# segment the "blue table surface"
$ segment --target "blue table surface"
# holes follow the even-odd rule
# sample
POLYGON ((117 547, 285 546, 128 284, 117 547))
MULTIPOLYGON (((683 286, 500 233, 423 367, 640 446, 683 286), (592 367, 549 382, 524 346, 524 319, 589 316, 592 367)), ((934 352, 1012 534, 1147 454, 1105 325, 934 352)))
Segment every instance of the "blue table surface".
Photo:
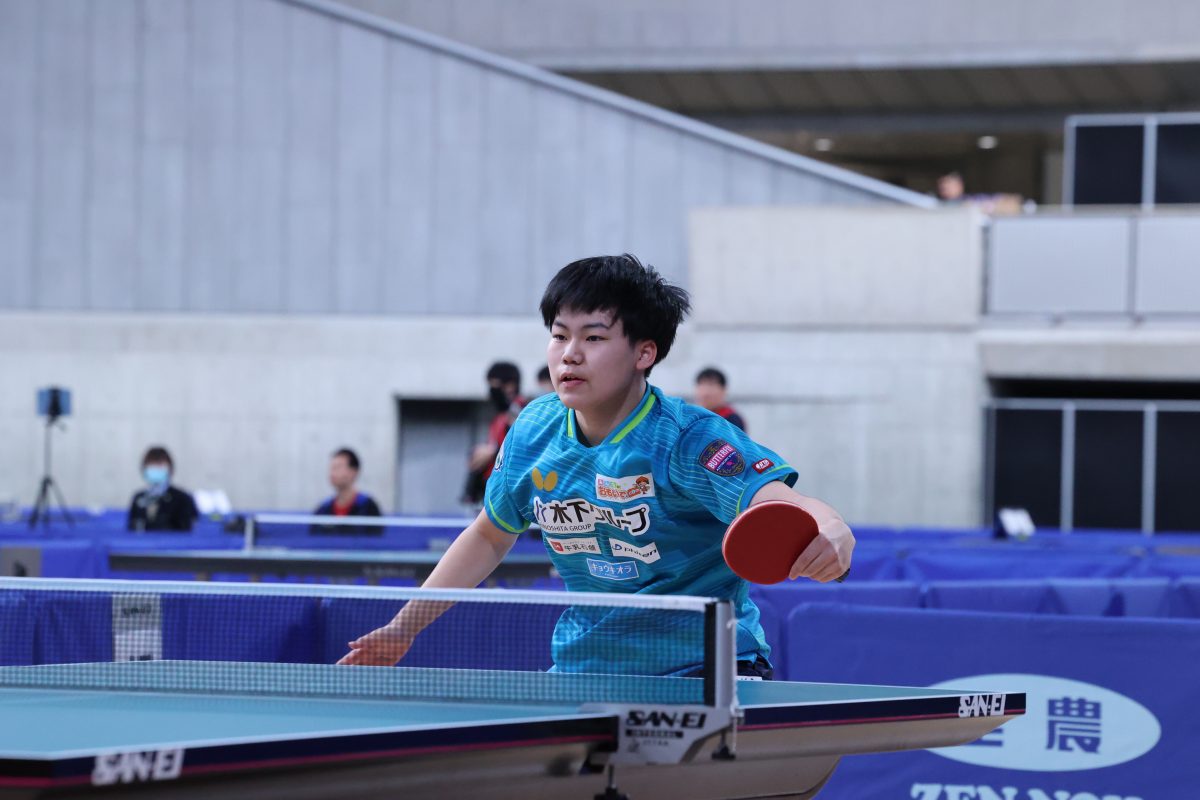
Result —
MULTIPOLYGON (((603 687, 616 686, 630 692, 698 691, 700 679, 416 669, 350 668, 325 665, 247 664, 220 662, 128 662, 0 668, 0 758, 63 758, 104 749, 157 749, 207 744, 300 739, 326 736, 539 719, 596 717, 596 712, 580 712, 583 701, 603 702, 603 687), (424 698, 370 696, 373 692, 400 686, 428 693, 424 698), (516 690, 495 702, 470 697, 471 691, 516 690), (355 683, 365 697, 333 696, 355 683), (315 687, 316 694, 286 694, 289 686, 301 690, 315 687), (198 691, 167 690, 180 683, 198 686, 198 691), (231 691, 212 691, 221 685, 232 687, 231 691)), ((958 693, 945 689, 744 681, 736 686, 742 706, 826 705, 901 698, 942 697, 958 693)))

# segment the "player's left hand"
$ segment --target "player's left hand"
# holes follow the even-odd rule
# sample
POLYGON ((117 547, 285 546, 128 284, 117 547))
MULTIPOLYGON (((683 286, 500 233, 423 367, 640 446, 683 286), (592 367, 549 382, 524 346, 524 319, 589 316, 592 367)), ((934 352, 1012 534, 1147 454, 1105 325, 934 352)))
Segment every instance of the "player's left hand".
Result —
POLYGON ((336 662, 339 665, 372 666, 394 666, 407 654, 416 636, 397 620, 393 621, 349 643, 349 651, 336 662))
POLYGON ((805 549, 793 564, 789 574, 789 579, 794 580, 801 577, 806 577, 822 583, 833 581, 844 575, 850 567, 855 541, 854 535, 843 519, 835 513, 828 515, 816 516, 819 534, 805 549))

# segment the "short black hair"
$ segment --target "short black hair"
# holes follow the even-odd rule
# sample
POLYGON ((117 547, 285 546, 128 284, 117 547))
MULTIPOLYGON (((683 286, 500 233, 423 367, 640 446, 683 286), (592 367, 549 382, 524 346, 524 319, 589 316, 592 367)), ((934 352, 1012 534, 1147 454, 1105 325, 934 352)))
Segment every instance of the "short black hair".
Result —
POLYGON ((515 385, 519 392, 521 380, 521 376, 519 368, 514 363, 503 361, 492 363, 487 372, 486 377, 487 381, 498 380, 502 383, 511 383, 515 385))
MULTIPOLYGON (((561 310, 568 309, 586 313, 597 311, 612 311, 614 322, 620 319, 627 339, 632 343, 645 340, 654 341, 657 347, 656 364, 666 358, 675 339, 677 328, 690 309, 689 294, 682 288, 668 283, 653 267, 643 264, 631 253, 618 256, 604 256, 581 259, 571 263, 560 270, 549 283, 541 299, 540 310, 545 326, 550 327, 561 310)), ((644 372, 650 375, 651 367, 644 372)))
POLYGON ((697 383, 708 381, 712 381, 717 383, 724 389, 727 385, 726 375, 720 370, 714 367, 706 367, 697 374, 695 381, 697 383))
POLYGON ((148 448, 143 457, 142 462, 143 467, 151 463, 166 463, 171 473, 174 467, 172 458, 166 448, 160 445, 156 445, 148 448))
POLYGON ((537 375, 537 380, 540 382, 551 382, 551 373, 549 367, 544 365, 540 369, 537 375))
POLYGON ((360 461, 355 451, 347 447, 343 447, 334 452, 331 458, 342 456, 346 458, 348 466, 356 472, 360 470, 360 461))

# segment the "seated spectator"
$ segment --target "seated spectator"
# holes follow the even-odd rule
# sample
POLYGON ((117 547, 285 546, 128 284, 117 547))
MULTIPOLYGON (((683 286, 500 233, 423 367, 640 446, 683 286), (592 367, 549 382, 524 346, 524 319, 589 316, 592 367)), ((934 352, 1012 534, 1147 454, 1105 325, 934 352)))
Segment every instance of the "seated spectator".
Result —
POLYGON ((173 473, 173 461, 167 450, 160 446, 153 446, 147 450, 142 460, 142 476, 148 487, 134 494, 127 518, 127 529, 135 531, 170 531, 183 532, 190 531, 199 514, 193 498, 189 493, 171 485, 173 473))
POLYGON ((697 376, 695 382, 695 394, 696 404, 724 418, 745 432, 746 428, 744 420, 727 402, 727 382, 724 373, 714 367, 709 367, 702 370, 697 376))
POLYGON ((965 192, 965 184, 962 174, 956 171, 952 171, 938 177, 936 184, 936 191, 938 199, 943 203, 950 205, 955 205, 963 203, 968 199, 965 192))
MULTIPOLYGON (((323 516, 342 516, 379 517, 381 512, 375 500, 357 489, 357 481, 360 469, 360 461, 356 453, 348 448, 341 448, 332 455, 329 468, 329 481, 337 493, 319 505, 314 513, 323 516)), ((310 530, 317 533, 348 534, 382 534, 383 528, 378 526, 313 525, 310 530)))
POLYGON ((938 199, 945 205, 969 205, 977 208, 987 215, 1013 215, 1037 209, 1035 203, 1026 208, 1026 202, 1019 194, 1005 193, 967 195, 963 177, 960 172, 955 171, 942 175, 937 179, 936 192, 938 199))

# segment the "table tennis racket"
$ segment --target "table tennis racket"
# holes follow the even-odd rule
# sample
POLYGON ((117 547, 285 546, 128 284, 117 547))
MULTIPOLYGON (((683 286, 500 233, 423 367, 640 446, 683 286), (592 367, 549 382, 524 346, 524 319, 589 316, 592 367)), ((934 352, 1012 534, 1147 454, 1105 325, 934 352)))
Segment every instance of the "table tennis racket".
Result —
MULTIPOLYGON (((795 561, 819 533, 817 522, 808 512, 796 505, 785 501, 772 500, 755 504, 738 516, 728 528, 723 539, 722 549, 725 560, 734 573, 748 581, 759 584, 773 584, 786 580, 795 561)), ((849 573, 848 569, 837 581, 842 582, 849 573)))

